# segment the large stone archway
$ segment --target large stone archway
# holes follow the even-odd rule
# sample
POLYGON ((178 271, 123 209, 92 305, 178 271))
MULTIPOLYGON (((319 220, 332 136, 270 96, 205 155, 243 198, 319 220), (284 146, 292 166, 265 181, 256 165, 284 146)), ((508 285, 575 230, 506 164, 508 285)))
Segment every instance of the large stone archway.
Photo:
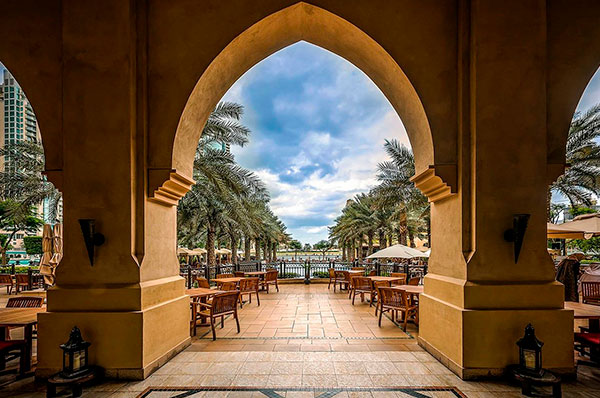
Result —
POLYGON ((45 375, 61 367, 59 344, 65 341, 71 327, 76 323, 92 343, 92 361, 106 368, 111 376, 142 379, 188 343, 188 304, 175 255, 175 204, 191 185, 188 145, 199 136, 187 123, 199 123, 233 80, 261 58, 297 40, 307 40, 338 53, 365 71, 381 87, 409 128, 420 171, 414 181, 432 200, 432 234, 435 247, 421 303, 420 342, 460 376, 468 377, 497 372, 517 358, 514 344, 527 322, 533 322, 544 344, 545 367, 572 371, 572 314, 562 309, 562 287, 554 282, 552 265, 545 248, 545 206, 547 183, 563 170, 566 130, 577 100, 598 63, 600 28, 594 18, 600 11, 600 3, 584 0, 558 1, 385 1, 354 2, 323 0, 300 3, 294 0, 244 1, 144 0, 70 1, 6 0, 3 5, 4 19, 0 27, 0 56, 24 87, 40 120, 49 176, 63 191, 65 207, 65 256, 57 277, 58 286, 48 293, 48 312, 40 317, 38 374, 45 375), (78 222, 82 218, 94 218, 107 243, 98 249, 93 268, 88 262, 78 222), (501 238, 519 212, 532 215, 518 264, 514 263, 512 246, 501 238))

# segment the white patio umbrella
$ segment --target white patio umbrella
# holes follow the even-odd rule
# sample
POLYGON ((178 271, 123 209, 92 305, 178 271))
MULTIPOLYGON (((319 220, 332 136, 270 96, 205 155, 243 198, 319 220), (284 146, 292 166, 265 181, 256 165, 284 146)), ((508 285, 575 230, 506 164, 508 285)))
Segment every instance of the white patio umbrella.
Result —
POLYGON ((62 229, 62 224, 55 224, 53 230, 53 245, 52 249, 53 253, 50 263, 55 271, 58 265, 62 259, 63 255, 62 229))
POLYGON ((367 257, 367 259, 382 258, 408 258, 406 259, 421 257, 429 257, 426 254, 416 249, 399 244, 394 245, 378 251, 375 253, 367 257))

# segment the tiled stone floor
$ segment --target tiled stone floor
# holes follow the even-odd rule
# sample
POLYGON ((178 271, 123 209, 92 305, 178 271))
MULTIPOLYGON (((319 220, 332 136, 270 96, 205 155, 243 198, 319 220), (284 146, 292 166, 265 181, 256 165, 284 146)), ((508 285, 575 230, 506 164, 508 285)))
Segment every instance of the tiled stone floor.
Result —
MULTIPOLYGON (((86 389, 83 397, 141 397, 154 398, 177 397, 283 397, 289 398, 326 397, 346 398, 357 397, 454 397, 463 395, 467 397, 521 397, 520 389, 500 381, 466 382, 457 377, 416 344, 417 327, 410 324, 406 334, 388 319, 384 319, 382 329, 378 328, 373 308, 366 302, 352 306, 346 295, 327 290, 327 285, 280 285, 281 293, 261 294, 261 306, 246 304, 240 312, 241 334, 235 333, 233 320, 226 320, 224 329, 218 329, 218 340, 213 343, 206 328, 199 328, 199 335, 193 339, 192 345, 144 381, 111 381, 86 389), (253 388, 247 391, 234 391, 235 386, 253 388), (219 390, 201 391, 210 386, 221 388, 219 390), (432 391, 426 387, 443 387, 447 389, 432 391), (164 387, 178 387, 177 391, 166 391, 164 387), (391 387, 405 387, 402 391, 391 387)), ((600 397, 600 370, 580 366, 577 382, 563 383, 564 397, 600 397)), ((44 386, 30 378, 9 384, 0 389, 0 397, 44 397, 44 386)))

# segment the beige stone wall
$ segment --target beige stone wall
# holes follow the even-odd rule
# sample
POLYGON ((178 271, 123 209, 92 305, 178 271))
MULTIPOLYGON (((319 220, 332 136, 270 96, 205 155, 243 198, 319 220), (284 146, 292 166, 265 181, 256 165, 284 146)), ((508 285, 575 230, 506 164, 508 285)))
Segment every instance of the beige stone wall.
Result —
POLYGON ((57 276, 57 287, 48 293, 48 313, 40 316, 40 374, 47 374, 59 366, 58 346, 75 322, 92 343, 92 359, 118 377, 144 377, 188 341, 187 308, 182 279, 177 276, 175 204, 190 186, 191 157, 202 123, 226 90, 252 65, 281 48, 304 39, 343 56, 367 73, 385 94, 405 122, 417 160, 416 184, 432 199, 433 252, 421 307, 421 342, 464 378, 495 372, 516 359, 515 342, 527 322, 533 322, 545 346, 546 366, 572 370, 572 316, 562 309, 562 286, 553 283, 553 268, 545 249, 545 201, 547 184, 563 170, 566 132, 574 109, 585 85, 600 63, 600 24, 593 18, 600 13, 600 3, 587 0, 436 1, 384 0, 363 1, 313 0, 310 4, 288 0, 242 1, 149 0, 145 1, 5 0, 1 27, 0 58, 18 79, 36 110, 46 152, 48 176, 64 193, 65 255, 57 276), (519 263, 514 263, 511 244, 501 238, 516 213, 532 214, 519 263), (78 223, 79 218, 94 218, 107 243, 98 248, 93 267, 89 265, 78 223), (165 324, 173 325, 173 333, 164 334, 165 324))

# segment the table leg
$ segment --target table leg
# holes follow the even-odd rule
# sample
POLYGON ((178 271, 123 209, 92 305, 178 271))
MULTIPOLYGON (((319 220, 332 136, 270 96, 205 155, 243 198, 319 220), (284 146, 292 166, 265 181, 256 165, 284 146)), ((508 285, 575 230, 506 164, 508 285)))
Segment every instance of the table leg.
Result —
MULTIPOLYGON (((208 326, 207 319, 206 317, 202 316, 201 317, 201 326, 208 326)), ((207 302, 207 297, 201 297, 200 300, 200 302, 206 304, 207 302)))
POLYGON ((33 325, 29 324, 25 326, 24 331, 24 338, 26 342, 25 355, 27 359, 25 368, 22 373, 27 372, 31 369, 32 355, 32 331, 33 325))

